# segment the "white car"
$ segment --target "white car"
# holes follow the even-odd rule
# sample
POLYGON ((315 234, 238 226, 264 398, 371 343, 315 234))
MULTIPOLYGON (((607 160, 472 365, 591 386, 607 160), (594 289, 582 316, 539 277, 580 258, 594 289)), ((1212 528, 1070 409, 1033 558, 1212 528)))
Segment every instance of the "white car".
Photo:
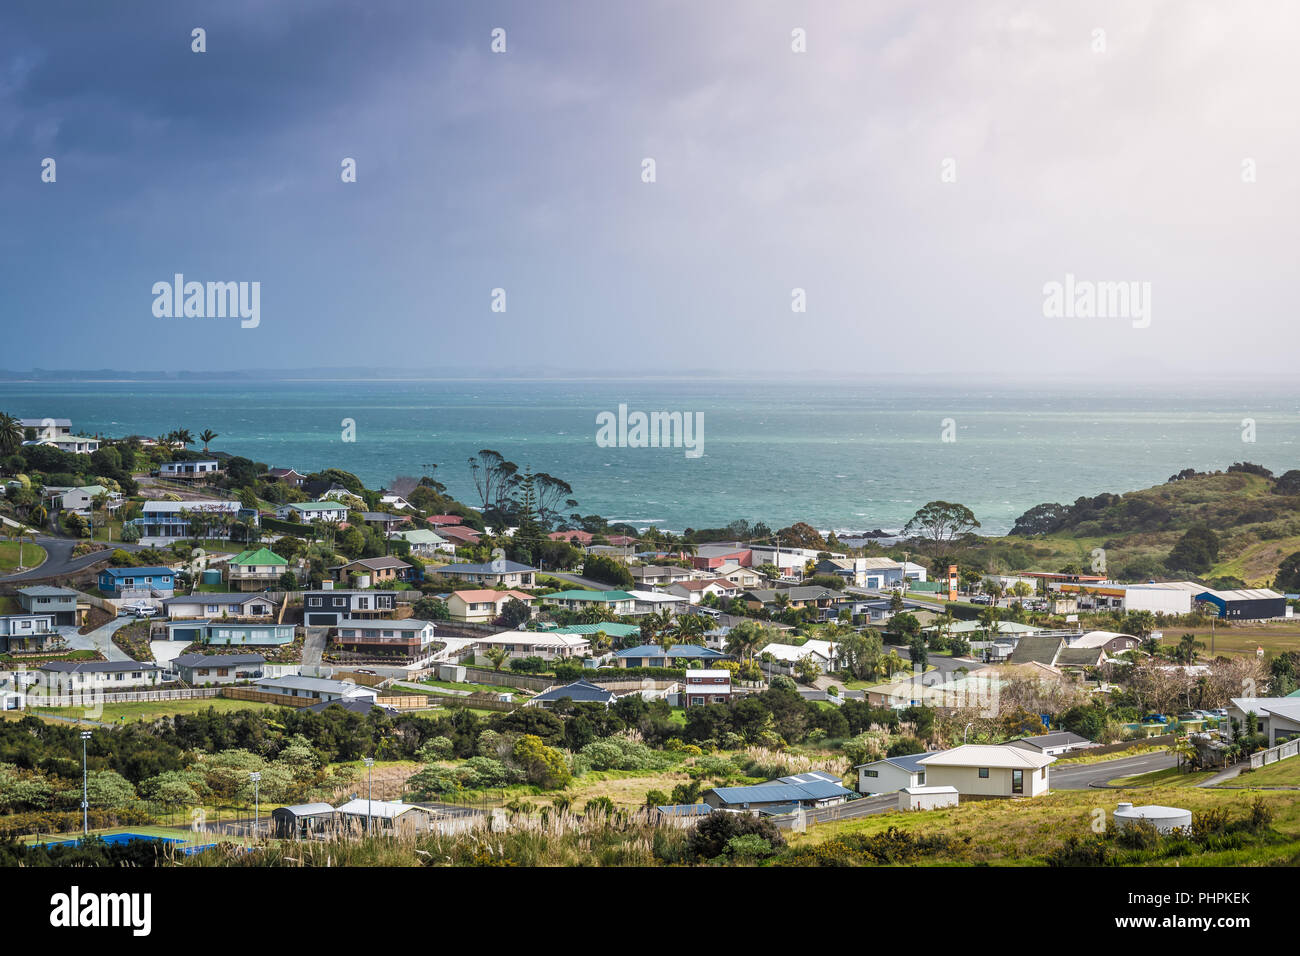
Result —
POLYGON ((129 605, 124 605, 119 610, 119 614, 133 615, 138 618, 146 618, 154 616, 158 613, 158 609, 152 605, 143 603, 129 605))

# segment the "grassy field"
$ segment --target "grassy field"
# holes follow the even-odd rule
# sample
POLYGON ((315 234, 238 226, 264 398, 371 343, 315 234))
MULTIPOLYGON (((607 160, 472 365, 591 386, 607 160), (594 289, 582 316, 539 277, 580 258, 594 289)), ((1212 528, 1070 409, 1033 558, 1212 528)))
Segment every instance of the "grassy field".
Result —
POLYGON ((1232 818, 1244 815, 1257 792, 1274 813, 1273 827, 1283 836, 1275 844, 1185 856, 1164 865, 1221 866, 1273 864, 1294 865, 1300 861, 1300 792, 1275 791, 1237 792, 1190 788, 1158 788, 1103 791, 1059 791, 1033 799, 971 801, 952 808, 921 812, 884 814, 809 828, 805 834, 789 834, 793 845, 830 841, 847 834, 879 834, 892 826, 919 835, 945 835, 961 842, 963 853, 920 861, 922 865, 985 864, 1000 866, 1045 865, 1046 855, 1072 836, 1086 838, 1094 832, 1092 826, 1103 810, 1108 817, 1119 802, 1172 805, 1198 812, 1213 807, 1224 807, 1232 818))
MULTIPOLYGON (((102 715, 89 718, 107 723, 130 722, 141 720, 151 721, 164 716, 200 713, 212 708, 221 713, 245 710, 268 710, 277 708, 272 704, 215 697, 203 699, 120 703, 110 703, 102 705, 102 715)), ((48 715, 77 718, 86 717, 85 708, 42 708, 31 712, 39 715, 48 715)))
POLYGON ((1189 771, 1176 767, 1146 773, 1127 776, 1111 780, 1109 784, 1113 786, 1145 788, 1156 786, 1170 788, 1195 786, 1199 783, 1212 777, 1217 771, 1189 771))
MULTIPOLYGON (((8 572, 17 568, 20 551, 20 542, 4 540, 0 542, 0 571, 8 572)), ((38 566, 46 560, 46 551, 39 546, 29 541, 21 543, 21 551, 24 568, 33 568, 38 566)))
POLYGON ((1256 647, 1262 647, 1267 654, 1300 649, 1300 617, 1293 620, 1249 625, 1190 627, 1177 627, 1165 630, 1163 644, 1175 644, 1184 633, 1191 633, 1206 646, 1199 652, 1203 658, 1220 655, 1256 654, 1256 647), (1210 650, 1213 642, 1213 656, 1210 650))
POLYGON ((1289 786, 1300 787, 1300 757, 1291 757, 1255 771, 1240 774, 1237 778, 1225 782, 1225 788, 1276 786, 1283 787, 1289 786))

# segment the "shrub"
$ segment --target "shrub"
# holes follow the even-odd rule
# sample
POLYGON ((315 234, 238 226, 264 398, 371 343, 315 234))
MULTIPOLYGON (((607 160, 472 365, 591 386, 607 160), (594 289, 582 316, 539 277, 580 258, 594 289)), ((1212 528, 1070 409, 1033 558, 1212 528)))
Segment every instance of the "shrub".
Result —
POLYGON ((765 819, 745 814, 715 812, 705 815, 689 835, 686 846, 687 853, 697 859, 713 859, 725 853, 729 842, 735 837, 754 835, 767 842, 770 848, 779 849, 787 845, 784 837, 773 823, 765 819))

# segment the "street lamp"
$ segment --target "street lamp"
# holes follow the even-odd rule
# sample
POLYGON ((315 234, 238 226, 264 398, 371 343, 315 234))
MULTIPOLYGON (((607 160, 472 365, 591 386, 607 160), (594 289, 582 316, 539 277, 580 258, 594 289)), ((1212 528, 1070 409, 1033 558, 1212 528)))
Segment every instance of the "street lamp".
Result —
POLYGON ((83 810, 83 836, 88 836, 88 780, 86 743, 91 737, 91 732, 87 731, 83 731, 79 733, 83 744, 83 800, 81 805, 83 810))
POLYGON ((969 728, 973 725, 973 721, 967 723, 964 729, 963 736, 963 745, 965 745, 967 739, 967 735, 969 728))
POLYGON ((254 785, 255 791, 255 816, 254 835, 257 835, 259 828, 260 806, 260 786, 261 772, 250 772, 250 778, 254 785))
POLYGON ((362 761, 368 770, 368 775, 369 779, 368 784, 367 821, 367 833, 373 832, 372 802, 373 794, 373 767, 374 759, 370 757, 365 757, 362 761))

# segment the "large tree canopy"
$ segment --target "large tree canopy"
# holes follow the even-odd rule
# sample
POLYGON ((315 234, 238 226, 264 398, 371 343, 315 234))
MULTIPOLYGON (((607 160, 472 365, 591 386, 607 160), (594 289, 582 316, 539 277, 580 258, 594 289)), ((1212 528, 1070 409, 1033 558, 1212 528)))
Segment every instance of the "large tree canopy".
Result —
POLYGON ((972 511, 964 505, 942 501, 931 501, 916 512, 903 529, 904 535, 919 537, 930 543, 938 553, 946 551, 953 541, 980 526, 972 511))

